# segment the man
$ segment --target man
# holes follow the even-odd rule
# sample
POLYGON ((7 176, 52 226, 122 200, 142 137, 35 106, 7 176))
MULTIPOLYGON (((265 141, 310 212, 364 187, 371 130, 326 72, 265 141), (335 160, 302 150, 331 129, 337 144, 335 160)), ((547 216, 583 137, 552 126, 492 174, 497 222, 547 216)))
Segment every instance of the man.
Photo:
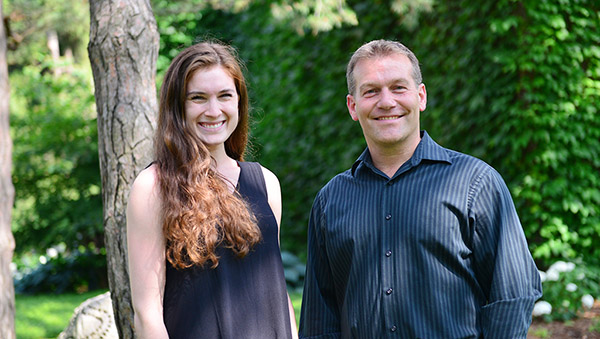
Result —
POLYGON ((524 234, 509 192, 500 175, 482 160, 440 147, 420 128, 419 115, 426 107, 427 97, 417 58, 410 50, 398 42, 378 40, 363 45, 355 52, 347 67, 348 96, 347 106, 352 119, 360 123, 368 147, 349 170, 336 176, 316 195, 309 223, 307 268, 300 324, 300 336, 306 338, 526 338, 534 302, 542 295, 539 274, 530 254, 524 234))

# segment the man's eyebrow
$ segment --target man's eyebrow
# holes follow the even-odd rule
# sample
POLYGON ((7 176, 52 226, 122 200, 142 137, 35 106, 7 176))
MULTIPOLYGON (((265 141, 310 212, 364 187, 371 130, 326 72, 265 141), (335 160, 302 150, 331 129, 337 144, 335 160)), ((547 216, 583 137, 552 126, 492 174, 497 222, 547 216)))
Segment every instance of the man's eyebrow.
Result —
POLYGON ((359 90, 360 90, 371 87, 378 87, 378 85, 374 82, 367 82, 365 83, 364 83, 359 86, 359 90))
MULTIPOLYGON (((386 85, 393 84, 409 84, 410 82, 410 80, 405 78, 396 78, 398 79, 394 79, 386 83, 386 85)), ((372 87, 377 87, 381 86, 377 83, 375 82, 366 82, 362 84, 358 87, 360 91, 361 90, 365 88, 372 87)))

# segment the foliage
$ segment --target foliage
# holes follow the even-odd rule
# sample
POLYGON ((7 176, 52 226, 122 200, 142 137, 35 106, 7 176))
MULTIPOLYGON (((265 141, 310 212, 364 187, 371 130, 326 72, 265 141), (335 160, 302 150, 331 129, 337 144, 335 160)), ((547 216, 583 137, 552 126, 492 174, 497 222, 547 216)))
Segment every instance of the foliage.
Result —
POLYGON ((290 252, 286 251, 282 251, 281 255, 284 271, 285 278, 288 291, 293 291, 298 293, 302 292, 304 284, 304 280, 306 265, 300 261, 298 257, 290 252))
POLYGON ((586 260, 600 257, 600 248, 593 245, 600 241, 600 123, 596 104, 600 96, 600 3, 592 0, 536 1, 504 1, 484 1, 475 7, 468 1, 437 2, 432 15, 425 17, 413 44, 422 64, 429 95, 428 108, 423 117, 424 125, 444 145, 482 158, 498 169, 509 185, 535 258, 549 262, 553 258, 572 258, 582 255, 586 260))
POLYGON ((244 11, 236 14, 206 9, 195 13, 187 12, 184 19, 157 14, 161 33, 161 55, 167 56, 158 70, 164 70, 183 42, 190 43, 198 38, 215 37, 235 45, 246 62, 256 123, 253 127, 254 151, 253 157, 278 174, 282 184, 284 208, 282 227, 282 247, 303 257, 306 221, 314 193, 335 174, 349 168, 364 146, 359 126, 346 118, 344 67, 349 56, 362 42, 377 38, 399 39, 414 50, 420 58, 429 94, 428 110, 423 113, 422 125, 442 145, 483 158, 503 174, 513 195, 534 255, 541 262, 561 257, 572 258, 578 253, 587 258, 599 257, 600 251, 591 245, 600 240, 600 133, 600 123, 594 103, 600 92, 600 51, 596 44, 600 39, 599 27, 598 4, 590 1, 487 1, 476 6, 465 0, 450 2, 415 1, 348 2, 359 23, 314 35, 302 35, 269 14, 269 3, 254 2, 244 11), (390 7, 405 22, 417 12, 421 15, 421 24, 400 26, 398 17, 388 14, 390 7))
POLYGON ((572 319, 578 316, 584 309, 582 302, 582 298, 587 295, 591 296, 595 299, 600 298, 600 268, 592 266, 587 266, 580 261, 576 264, 572 262, 557 261, 545 272, 541 271, 543 290, 543 295, 542 300, 549 302, 552 307, 552 311, 548 314, 542 315, 546 321, 550 321, 557 320, 564 321, 572 319))
POLYGON ((53 293, 58 294, 76 291, 80 293, 90 290, 95 290, 108 287, 106 264, 106 254, 104 249, 86 249, 82 247, 78 250, 71 252, 58 251, 54 256, 39 256, 40 260, 36 260, 38 256, 33 255, 33 261, 27 254, 21 257, 14 280, 15 292, 21 294, 53 293))
POLYGON ((9 67, 14 68, 38 63, 43 61, 48 53, 47 48, 47 35, 49 31, 55 31, 60 41, 61 54, 65 53, 67 49, 71 51, 77 60, 87 59, 86 47, 88 38, 89 26, 89 6, 87 0, 80 1, 62 0, 4 0, 4 13, 7 17, 9 30, 8 43, 9 52, 7 56, 9 67))
MULTIPOLYGON (((414 50, 420 59, 428 92, 428 108, 422 115, 422 125, 441 145, 480 157, 498 169, 509 185, 535 258, 542 268, 558 258, 584 257, 585 267, 598 267, 600 232, 600 123, 596 103, 600 94, 600 3, 593 0, 507 0, 478 2, 417 0, 343 1, 321 13, 332 14, 325 26, 317 17, 317 4, 333 4, 328 1, 176 1, 156 0, 152 2, 161 36, 157 82, 177 51, 200 38, 214 37, 235 45, 246 63, 254 119, 251 160, 256 159, 279 176, 283 193, 282 248, 304 259, 307 220, 314 195, 334 175, 350 167, 365 146, 359 126, 350 120, 345 106, 345 66, 351 53, 363 42, 377 38, 398 39, 414 50)), ((54 66, 47 62, 43 33, 48 26, 59 30, 59 37, 75 36, 79 46, 86 38, 68 22, 86 22, 74 3, 75 12, 63 11, 66 1, 58 1, 50 19, 34 16, 21 20, 28 7, 34 14, 50 3, 39 0, 16 0, 5 6, 14 31, 25 37, 18 52, 11 52, 12 113, 11 120, 15 145, 14 180, 17 191, 14 228, 19 252, 32 247, 46 248, 61 240, 73 247, 93 241, 100 246, 101 216, 95 123, 89 77, 68 73, 56 78, 50 74, 54 66), (35 34, 25 35, 26 27, 34 27, 35 34)))
POLYGON ((22 339, 55 338, 68 326, 70 319, 73 314, 74 309, 87 299, 94 297, 107 291, 104 290, 100 291, 92 291, 81 294, 65 294, 57 295, 53 294, 41 295, 15 295, 16 307, 15 321, 16 333, 16 338, 22 339))
POLYGON ((82 244, 95 243, 97 247, 103 247, 101 195, 97 139, 96 117, 91 80, 91 72, 87 66, 78 66, 67 61, 59 66, 47 60, 42 64, 25 66, 22 71, 10 73, 11 89, 11 135, 14 143, 13 154, 13 180, 16 190, 15 205, 12 222, 17 254, 36 248, 44 249, 61 242, 66 243, 68 248, 76 248, 82 244), (53 71, 59 68, 64 72, 56 76, 53 71))
POLYGON ((296 254, 303 260, 305 255, 306 224, 314 196, 321 187, 336 174, 349 168, 365 146, 360 127, 350 119, 345 104, 346 89, 345 66, 352 51, 364 41, 381 37, 392 38, 405 31, 396 25, 397 17, 379 15, 390 10, 387 3, 358 3, 353 8, 360 20, 358 25, 311 35, 300 36, 294 28, 271 16, 269 3, 255 2, 244 11, 236 14, 208 9, 196 12, 188 12, 184 19, 174 17, 155 7, 161 39, 160 56, 170 56, 157 66, 161 74, 168 65, 168 60, 179 51, 183 40, 191 42, 208 37, 216 38, 236 46, 248 69, 247 75, 254 119, 252 131, 253 149, 249 160, 255 159, 278 175, 281 182, 283 202, 282 231, 282 248, 296 254), (178 34, 172 35, 168 32, 186 32, 186 40, 178 34))
POLYGON ((289 21, 299 34, 304 34, 305 29, 312 30, 313 35, 322 32, 329 31, 335 27, 340 27, 344 24, 356 25, 358 22, 355 13, 346 4, 346 0, 305 0, 299 1, 285 0, 280 3, 273 3, 271 7, 271 11, 275 19, 283 21, 289 21))

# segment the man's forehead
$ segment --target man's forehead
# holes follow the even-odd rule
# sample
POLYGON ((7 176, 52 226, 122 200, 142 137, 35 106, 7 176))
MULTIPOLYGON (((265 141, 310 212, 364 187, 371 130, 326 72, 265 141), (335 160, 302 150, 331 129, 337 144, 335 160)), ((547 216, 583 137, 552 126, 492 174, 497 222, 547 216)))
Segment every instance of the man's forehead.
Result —
POLYGON ((364 59, 357 63, 355 70, 355 79, 359 82, 359 86, 364 83, 384 81, 389 82, 389 81, 406 82, 412 79, 412 67, 409 59, 405 56, 397 53, 396 55, 364 59))
POLYGON ((411 63, 409 58, 405 55, 400 53, 390 53, 392 54, 378 55, 363 58, 358 61, 355 66, 355 69, 367 65, 377 63, 383 63, 387 61, 391 64, 397 63, 402 64, 411 63))

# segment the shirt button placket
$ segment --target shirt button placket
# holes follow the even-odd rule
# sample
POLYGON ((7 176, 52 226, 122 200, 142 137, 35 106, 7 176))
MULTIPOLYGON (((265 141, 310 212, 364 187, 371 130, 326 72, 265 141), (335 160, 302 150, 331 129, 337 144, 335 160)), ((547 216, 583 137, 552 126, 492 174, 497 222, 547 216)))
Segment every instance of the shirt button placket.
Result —
POLYGON ((392 278, 394 270, 394 261, 390 260, 394 249, 393 244, 393 231, 394 229, 392 217, 395 212, 392 201, 390 201, 392 190, 391 182, 387 182, 385 186, 381 198, 382 218, 382 226, 381 243, 383 252, 382 271, 383 273, 381 282, 383 286, 388 286, 383 289, 384 296, 383 305, 383 310, 385 317, 384 323, 389 331, 389 335, 398 336, 397 325, 395 325, 397 319, 393 319, 395 314, 393 305, 395 304, 393 292, 393 287, 394 282, 392 278))

